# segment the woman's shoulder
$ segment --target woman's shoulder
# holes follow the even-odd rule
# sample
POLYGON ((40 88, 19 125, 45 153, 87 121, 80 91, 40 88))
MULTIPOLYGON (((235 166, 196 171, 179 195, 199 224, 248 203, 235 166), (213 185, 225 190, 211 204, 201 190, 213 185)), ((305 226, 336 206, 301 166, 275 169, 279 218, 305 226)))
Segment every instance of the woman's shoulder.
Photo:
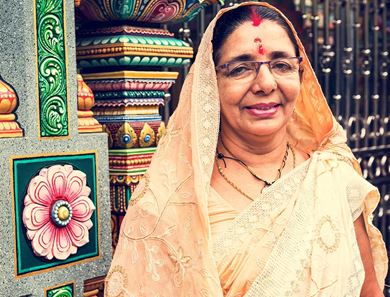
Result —
POLYGON ((357 161, 342 154, 336 152, 330 151, 320 151, 315 153, 318 155, 318 160, 321 164, 324 169, 329 172, 332 177, 334 183, 340 186, 344 187, 349 191, 354 191, 358 190, 366 193, 371 191, 376 190, 376 187, 370 183, 367 179, 358 172, 356 166, 359 166, 357 161))

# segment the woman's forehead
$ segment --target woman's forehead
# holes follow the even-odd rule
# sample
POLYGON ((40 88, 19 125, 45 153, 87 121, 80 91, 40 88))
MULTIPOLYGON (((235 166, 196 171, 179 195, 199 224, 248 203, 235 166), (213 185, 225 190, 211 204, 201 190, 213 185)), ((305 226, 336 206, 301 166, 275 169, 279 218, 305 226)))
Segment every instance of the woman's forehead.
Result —
POLYGON ((285 29, 274 21, 263 20, 260 25, 254 26, 251 21, 245 22, 237 27, 226 39, 221 49, 221 58, 224 60, 234 56, 243 54, 254 55, 258 52, 258 44, 260 40, 266 56, 269 56, 274 50, 279 52, 284 51, 290 56, 295 56, 295 49, 285 29))

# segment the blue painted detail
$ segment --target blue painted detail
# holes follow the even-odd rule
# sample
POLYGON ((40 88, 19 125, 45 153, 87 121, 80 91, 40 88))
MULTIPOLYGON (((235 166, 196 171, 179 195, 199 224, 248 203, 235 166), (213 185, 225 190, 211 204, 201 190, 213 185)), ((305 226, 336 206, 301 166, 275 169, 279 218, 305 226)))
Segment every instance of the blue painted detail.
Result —
POLYGON ((122 142, 126 144, 130 143, 132 139, 130 135, 126 134, 122 136, 122 142))

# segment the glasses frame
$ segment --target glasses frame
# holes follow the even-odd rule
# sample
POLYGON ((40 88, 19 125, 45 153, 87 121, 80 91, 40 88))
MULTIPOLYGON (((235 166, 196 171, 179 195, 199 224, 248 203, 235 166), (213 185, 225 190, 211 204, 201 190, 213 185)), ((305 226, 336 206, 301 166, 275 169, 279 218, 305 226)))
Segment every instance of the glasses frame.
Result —
POLYGON ((283 59, 298 59, 298 66, 303 60, 304 59, 300 56, 294 56, 296 57, 279 58, 271 60, 265 61, 239 61, 235 62, 225 63, 221 65, 216 66, 215 69, 217 72, 221 70, 227 68, 228 70, 229 65, 235 63, 240 63, 240 62, 244 63, 248 62, 253 63, 257 66, 255 66, 256 72, 256 77, 257 77, 261 66, 265 64, 267 64, 270 70, 270 63, 271 63, 276 60, 283 59))

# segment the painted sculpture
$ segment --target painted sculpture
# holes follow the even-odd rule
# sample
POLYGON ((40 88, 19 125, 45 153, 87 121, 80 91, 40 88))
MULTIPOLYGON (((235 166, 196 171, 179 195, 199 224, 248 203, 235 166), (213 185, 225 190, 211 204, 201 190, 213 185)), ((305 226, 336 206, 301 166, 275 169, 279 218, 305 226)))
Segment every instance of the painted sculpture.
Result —
POLYGON ((18 103, 18 98, 14 90, 8 83, 3 80, 0 75, 0 138, 11 137, 19 137, 23 136, 23 133, 17 122, 15 121, 16 117, 14 113, 18 103))
POLYGON ((160 23, 177 22, 190 21, 202 8, 219 1, 213 0, 130 0, 110 0, 106 1, 94 0, 83 0, 79 7, 83 16, 90 21, 97 21, 101 22, 112 21, 135 21, 149 23, 160 23))
POLYGON ((77 56, 79 67, 83 68, 108 67, 125 67, 129 66, 136 67, 150 67, 154 66, 165 67, 173 67, 182 66, 190 63, 190 59, 193 55, 193 50, 188 43, 175 38, 173 34, 166 30, 151 28, 139 28, 125 25, 101 29, 83 29, 78 32, 79 37, 76 44, 77 48, 77 56))
POLYGON ((78 248, 89 242, 89 230, 93 225, 90 219, 95 207, 89 197, 91 190, 86 184, 86 174, 79 170, 74 170, 71 165, 55 165, 48 168, 44 168, 30 181, 24 201, 23 222, 27 230, 27 236, 31 243, 33 249, 35 254, 44 257, 49 260, 54 259, 65 260, 72 254, 76 254, 78 248))
POLYGON ((94 95, 92 91, 84 81, 82 76, 79 74, 77 75, 78 105, 78 112, 77 110, 78 118, 78 129, 79 133, 96 132, 102 132, 102 127, 97 120, 93 117, 93 113, 91 110, 95 102, 94 95))

